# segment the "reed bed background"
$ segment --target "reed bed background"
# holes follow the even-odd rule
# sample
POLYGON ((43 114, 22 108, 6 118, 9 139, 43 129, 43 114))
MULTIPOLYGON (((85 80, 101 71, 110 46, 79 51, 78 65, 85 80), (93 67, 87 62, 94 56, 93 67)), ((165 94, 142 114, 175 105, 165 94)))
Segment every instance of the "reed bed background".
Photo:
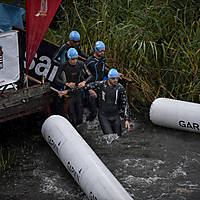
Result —
POLYGON ((59 9, 45 37, 50 40, 55 42, 60 45, 67 41, 69 33, 73 30, 77 30, 81 35, 81 46, 83 50, 89 54, 93 51, 94 45, 97 40, 102 40, 106 45, 106 51, 107 63, 109 67, 114 67, 134 81, 129 86, 128 96, 129 95, 130 104, 138 111, 149 106, 155 98, 161 97, 165 97, 195 102, 199 102, 200 98, 199 96, 200 84, 199 78, 200 50, 200 5, 199 1, 189 0, 176 1, 170 0, 153 0, 149 1, 133 0, 100 0, 102 1, 79 0, 67 1, 63 0, 59 9))
MULTIPOLYGON (((81 47, 86 53, 90 54, 93 50, 96 40, 102 40, 106 45, 106 51, 107 63, 110 68, 114 67, 134 81, 129 85, 128 90, 129 101, 133 108, 139 112, 149 107, 154 99, 160 97, 165 97, 189 101, 198 103, 200 100, 199 92, 200 88, 199 74, 200 56, 200 2, 196 0, 184 0, 180 1, 170 0, 94 0, 73 0, 71 1, 63 0, 45 36, 45 38, 60 45, 67 41, 69 33, 73 30, 77 30, 81 35, 81 47)), ((21 0, 22 7, 25 7, 25 0, 21 0)), ((6 2, 11 2, 11 0, 7 0, 6 2)))

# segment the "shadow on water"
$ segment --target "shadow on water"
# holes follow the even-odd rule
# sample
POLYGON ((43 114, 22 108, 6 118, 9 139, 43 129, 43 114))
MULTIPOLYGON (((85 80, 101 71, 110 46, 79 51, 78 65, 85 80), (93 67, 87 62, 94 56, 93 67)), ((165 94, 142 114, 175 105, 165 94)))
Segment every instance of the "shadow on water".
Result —
MULTIPOLYGON (((79 128, 82 136, 105 164, 135 200, 199 200, 200 194, 200 135, 194 133, 179 131, 153 125, 149 120, 139 116, 135 119, 131 120, 131 130, 130 134, 123 130, 123 136, 119 138, 114 135, 103 136, 97 120, 89 123, 83 123, 79 128)), ((0 139, 0 146, 9 150, 14 149, 15 153, 15 159, 10 168, 0 176, 0 200, 6 200, 10 199, 17 200, 33 199, 46 200, 57 200, 64 199, 73 200, 77 199, 82 200, 86 200, 87 198, 71 176, 41 136, 41 126, 45 118, 34 115, 29 117, 11 121, 0 125, 1 130, 0 139)))

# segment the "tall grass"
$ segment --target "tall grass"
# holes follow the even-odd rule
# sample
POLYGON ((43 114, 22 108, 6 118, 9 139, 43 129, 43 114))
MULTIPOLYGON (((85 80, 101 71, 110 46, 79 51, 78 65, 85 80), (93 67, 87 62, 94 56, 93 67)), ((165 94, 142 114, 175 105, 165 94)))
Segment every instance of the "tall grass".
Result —
POLYGON ((196 102, 199 102, 199 96, 200 82, 199 78, 200 50, 200 6, 198 2, 191 0, 176 1, 170 0, 163 1, 159 0, 146 1, 132 0, 118 0, 112 1, 108 0, 94 1, 72 0, 74 1, 63 1, 59 10, 46 36, 49 39, 59 44, 61 44, 68 40, 68 36, 71 30, 76 30, 80 32, 81 36, 82 49, 87 53, 93 52, 94 43, 98 40, 105 41, 107 62, 110 67, 114 67, 134 81, 129 87, 129 97, 131 105, 136 109, 137 105, 146 107, 150 105, 153 100, 158 97, 166 97, 196 102))
POLYGON ((10 166, 12 164, 15 157, 15 152, 11 151, 6 151, 1 145, 0 147, 0 173, 5 172, 10 166))

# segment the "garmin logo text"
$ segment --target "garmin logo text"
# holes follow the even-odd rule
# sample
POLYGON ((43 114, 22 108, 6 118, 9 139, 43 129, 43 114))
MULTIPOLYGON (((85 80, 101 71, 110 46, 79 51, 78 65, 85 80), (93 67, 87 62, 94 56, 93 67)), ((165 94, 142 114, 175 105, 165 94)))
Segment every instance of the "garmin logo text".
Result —
POLYGON ((195 130, 200 130, 200 125, 198 123, 192 122, 188 122, 181 120, 179 122, 179 126, 186 128, 192 129, 195 130))
POLYGON ((76 181, 80 184, 79 177, 80 179, 80 176, 76 171, 75 169, 69 161, 68 160, 67 167, 68 171, 69 171, 76 181))
POLYGON ((52 138, 48 135, 47 141, 49 144, 56 152, 58 155, 58 148, 56 144, 52 138))

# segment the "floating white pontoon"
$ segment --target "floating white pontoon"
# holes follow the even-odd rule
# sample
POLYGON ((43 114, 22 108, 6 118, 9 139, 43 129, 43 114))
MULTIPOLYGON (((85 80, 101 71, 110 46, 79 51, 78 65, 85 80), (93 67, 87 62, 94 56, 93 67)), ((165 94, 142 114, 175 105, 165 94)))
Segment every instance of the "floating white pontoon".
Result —
POLYGON ((82 189, 88 198, 93 200, 133 200, 132 198, 119 182, 97 156, 95 153, 69 122, 63 117, 56 115, 54 115, 47 118, 42 127, 42 132, 43 136, 53 150, 76 181, 82 189))
POLYGON ((157 98, 152 104, 150 110, 150 120, 155 124, 166 127, 172 128, 179 129, 192 132, 196 132, 200 133, 200 104, 189 102, 171 99, 165 98, 157 98))

